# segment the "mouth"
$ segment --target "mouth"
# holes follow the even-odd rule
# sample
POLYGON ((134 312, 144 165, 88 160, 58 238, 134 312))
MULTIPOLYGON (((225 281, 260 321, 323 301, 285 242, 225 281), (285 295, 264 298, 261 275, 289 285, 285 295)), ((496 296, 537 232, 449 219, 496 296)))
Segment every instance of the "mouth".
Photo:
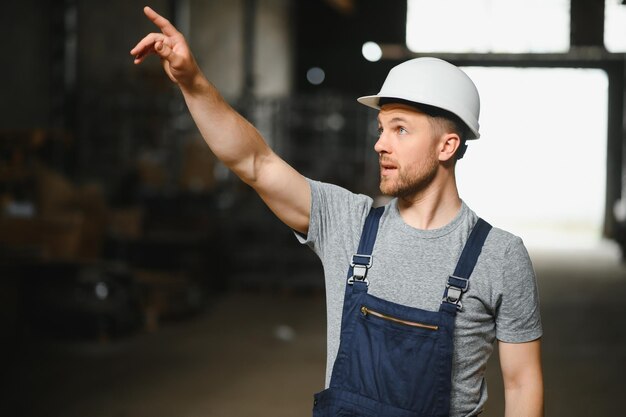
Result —
POLYGON ((380 165, 380 170, 381 176, 386 176, 391 174, 396 171, 397 171, 398 167, 394 164, 387 161, 382 161, 378 164, 380 165))

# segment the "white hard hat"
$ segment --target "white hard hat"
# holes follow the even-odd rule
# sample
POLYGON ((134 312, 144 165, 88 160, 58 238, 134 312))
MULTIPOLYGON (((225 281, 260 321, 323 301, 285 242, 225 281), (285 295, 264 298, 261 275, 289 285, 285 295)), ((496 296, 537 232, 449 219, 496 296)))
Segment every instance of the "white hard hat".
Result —
POLYGON ((470 78, 459 68, 441 59, 429 57, 423 57, 406 61, 392 68, 389 73, 380 91, 377 95, 366 96, 358 98, 358 102, 370 107, 380 109, 379 100, 383 98, 388 99, 398 99, 436 107, 452 113, 461 119, 469 129, 470 133, 466 139, 476 139, 480 138, 478 121, 480 109, 480 98, 476 87, 470 78))

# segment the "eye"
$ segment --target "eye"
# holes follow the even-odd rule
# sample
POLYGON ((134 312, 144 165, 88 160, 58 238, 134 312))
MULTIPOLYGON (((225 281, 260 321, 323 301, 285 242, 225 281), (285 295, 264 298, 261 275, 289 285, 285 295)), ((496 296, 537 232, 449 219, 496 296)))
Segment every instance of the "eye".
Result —
POLYGON ((383 132, 383 128, 382 127, 378 127, 377 132, 377 136, 379 137, 381 136, 383 132))
POLYGON ((403 127, 399 127, 398 129, 398 133, 401 135, 409 134, 408 133, 408 131, 403 127))

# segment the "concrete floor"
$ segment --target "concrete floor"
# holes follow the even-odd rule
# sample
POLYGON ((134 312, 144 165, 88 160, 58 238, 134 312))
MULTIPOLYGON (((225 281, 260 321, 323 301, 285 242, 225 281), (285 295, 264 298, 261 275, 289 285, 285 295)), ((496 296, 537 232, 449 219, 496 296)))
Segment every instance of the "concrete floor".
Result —
MULTIPOLYGON (((325 357, 325 314, 322 294, 230 293, 221 295, 206 313, 187 321, 165 324, 158 331, 102 343, 26 341, 10 358, 2 379, 10 385, 2 391, 8 395, 0 407, 0 415, 24 416, 105 417, 189 417, 310 416, 311 394, 322 388, 325 357)), ((605 244, 595 248, 546 253, 531 251, 539 279, 545 333, 543 345, 547 416, 624 416, 621 400, 626 393, 626 324, 626 268, 619 261, 615 247, 605 244)), ((483 416, 502 416, 502 392, 497 357, 493 357, 488 377, 491 397, 483 416)))

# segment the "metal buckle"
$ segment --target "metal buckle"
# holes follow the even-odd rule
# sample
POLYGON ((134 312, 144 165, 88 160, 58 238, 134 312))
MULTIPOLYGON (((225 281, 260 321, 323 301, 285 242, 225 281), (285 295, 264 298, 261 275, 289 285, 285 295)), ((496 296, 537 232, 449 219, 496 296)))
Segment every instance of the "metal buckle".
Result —
POLYGON ((352 285, 355 281, 359 282, 363 282, 369 287, 369 282, 366 277, 368 269, 372 266, 372 255, 366 255, 356 254, 352 256, 350 265, 353 269, 353 274, 347 281, 349 285, 352 285))
POLYGON ((450 287, 447 290, 447 295, 443 298, 443 302, 455 305, 458 311, 460 311, 464 308, 460 299, 460 294, 462 293, 458 288, 450 287), (458 297, 452 297, 450 294, 451 290, 459 291, 458 292, 458 297))
POLYGON ((446 286, 446 295, 443 299, 443 301, 455 305, 460 312, 463 308, 462 304, 461 299, 462 294, 468 290, 469 284, 469 279, 452 275, 450 275, 446 286), (454 280, 454 284, 450 282, 454 280))
POLYGON ((361 277, 355 276, 353 275, 352 277, 348 278, 348 284, 351 285, 355 282, 364 282, 368 287, 369 285, 369 280, 367 280, 367 278, 363 276, 361 277))
POLYGON ((453 287, 457 288, 463 292, 463 293, 466 292, 469 286, 469 279, 452 275, 450 275, 447 282, 447 288, 453 287), (451 280, 455 280, 457 282, 451 282, 451 280), (461 284, 462 282, 462 285, 458 285, 456 284, 461 284))
POLYGON ((357 265, 365 266, 368 270, 372 265, 373 259, 373 255, 366 255, 356 254, 352 256, 351 262, 350 266, 354 267, 357 265), (367 260, 367 263, 360 262, 361 259, 366 260, 367 260))

